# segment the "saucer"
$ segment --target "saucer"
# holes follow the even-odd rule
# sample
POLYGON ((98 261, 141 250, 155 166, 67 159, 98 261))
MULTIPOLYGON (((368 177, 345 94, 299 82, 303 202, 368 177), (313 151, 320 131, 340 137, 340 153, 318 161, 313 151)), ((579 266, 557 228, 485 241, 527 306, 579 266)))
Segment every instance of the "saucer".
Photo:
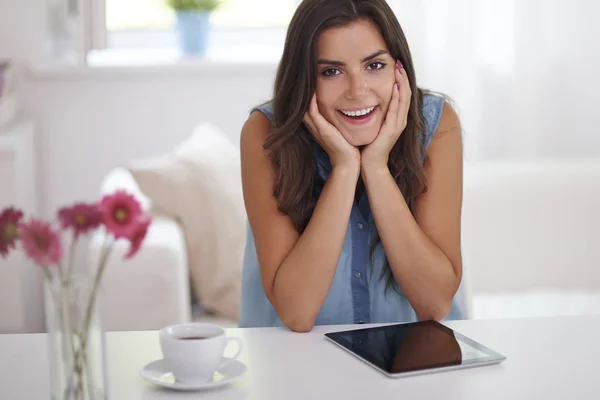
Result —
POLYGON ((245 364, 235 359, 230 359, 226 358, 229 362, 223 367, 218 369, 213 375, 213 379, 205 382, 178 382, 167 366, 164 359, 156 360, 146 365, 140 372, 140 376, 147 381, 164 388, 183 391, 190 391, 205 390, 220 387, 229 383, 240 377, 246 372, 247 368, 245 364))

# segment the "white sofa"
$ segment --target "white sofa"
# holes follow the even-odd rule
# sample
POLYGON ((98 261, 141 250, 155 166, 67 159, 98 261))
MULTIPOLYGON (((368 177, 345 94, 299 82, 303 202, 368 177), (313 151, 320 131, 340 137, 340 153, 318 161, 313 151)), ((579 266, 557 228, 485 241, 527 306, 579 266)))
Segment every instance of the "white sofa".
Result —
MULTIPOLYGON (((491 318, 593 313, 600 309, 600 230, 600 160, 546 160, 531 162, 499 162, 465 163, 463 222, 463 254, 468 291, 471 301, 470 318, 491 318)), ((137 258, 126 265, 111 266, 105 285, 108 296, 105 320, 109 329, 154 329, 168 323, 186 321, 191 319, 186 249, 179 223, 172 219, 160 217, 152 224, 147 241, 137 258)), ((137 193, 148 207, 148 199, 143 196, 126 170, 116 169, 107 176, 102 188, 104 192, 123 187, 137 193)))
POLYGON ((464 264, 467 269, 472 300, 472 318, 487 318, 583 314, 600 312, 600 230, 600 159, 570 160, 502 161, 466 164, 465 171, 463 215, 463 246, 464 264))

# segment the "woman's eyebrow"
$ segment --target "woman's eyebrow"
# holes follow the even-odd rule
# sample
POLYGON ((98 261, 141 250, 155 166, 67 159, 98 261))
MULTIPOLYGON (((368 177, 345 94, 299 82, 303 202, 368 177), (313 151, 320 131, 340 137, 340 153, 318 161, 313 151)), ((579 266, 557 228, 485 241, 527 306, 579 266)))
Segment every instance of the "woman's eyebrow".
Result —
MULTIPOLYGON (((340 61, 339 61, 324 59, 319 59, 317 63, 320 64, 325 64, 339 66, 343 66, 346 64, 340 61)), ((372 54, 362 59, 361 62, 365 62, 384 54, 388 54, 389 53, 385 50, 378 50, 372 54)))

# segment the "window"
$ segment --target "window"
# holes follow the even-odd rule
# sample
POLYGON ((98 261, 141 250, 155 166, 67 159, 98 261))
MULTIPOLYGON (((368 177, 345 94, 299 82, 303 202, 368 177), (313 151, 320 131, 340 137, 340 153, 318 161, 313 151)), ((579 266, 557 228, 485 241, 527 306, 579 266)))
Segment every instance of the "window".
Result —
MULTIPOLYGON (((111 62, 116 55, 126 63, 132 60, 155 59, 177 59, 177 41, 175 29, 176 15, 165 0, 83 0, 88 2, 91 13, 91 43, 88 47, 87 60, 92 63, 111 62)), ((238 58, 247 57, 248 47, 252 48, 258 59, 275 59, 284 43, 286 29, 297 7, 301 0, 223 0, 211 16, 210 57, 221 58, 236 54, 238 58)))
MULTIPOLYGON (((224 0, 212 16, 211 23, 214 28, 260 28, 283 27, 287 26, 300 0, 224 0)), ((104 0, 106 11, 106 29, 108 33, 138 30, 163 30, 172 29, 175 22, 175 14, 167 5, 166 0, 104 0)))

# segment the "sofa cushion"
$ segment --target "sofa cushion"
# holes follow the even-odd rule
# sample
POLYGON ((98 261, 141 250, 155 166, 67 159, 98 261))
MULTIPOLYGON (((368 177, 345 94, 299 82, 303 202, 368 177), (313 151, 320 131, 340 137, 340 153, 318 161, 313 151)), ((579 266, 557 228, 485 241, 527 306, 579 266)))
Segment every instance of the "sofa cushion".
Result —
POLYGON ((163 155, 131 163, 128 168, 143 194, 148 197, 153 211, 176 219, 181 225, 185 235, 192 289, 204 309, 237 320, 239 309, 240 279, 245 241, 246 214, 243 201, 239 152, 238 147, 214 126, 208 123, 200 123, 189 137, 170 151, 163 155))

